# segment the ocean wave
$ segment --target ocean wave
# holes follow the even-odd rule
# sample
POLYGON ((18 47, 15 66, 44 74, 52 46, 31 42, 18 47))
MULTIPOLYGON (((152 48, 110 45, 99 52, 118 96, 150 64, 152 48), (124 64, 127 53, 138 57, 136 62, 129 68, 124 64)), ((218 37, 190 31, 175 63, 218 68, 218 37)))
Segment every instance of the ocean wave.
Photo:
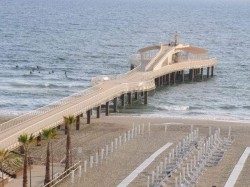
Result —
POLYGON ((219 115, 218 116, 214 115, 207 115, 204 113, 203 113, 200 115, 190 115, 189 113, 186 115, 176 115, 165 114, 153 113, 151 114, 141 114, 137 115, 140 117, 147 118, 155 118, 153 117, 162 118, 175 119, 179 119, 186 120, 184 119, 199 120, 207 120, 218 121, 229 122, 233 122, 238 123, 238 122, 242 123, 246 123, 249 124, 249 118, 244 118, 240 119, 236 117, 223 116, 219 115))
POLYGON ((33 87, 34 88, 68 88, 77 87, 82 88, 86 86, 82 84, 72 84, 74 83, 68 84, 63 84, 47 83, 37 83, 39 84, 34 83, 18 82, 14 82, 10 84, 11 86, 16 87, 22 87, 20 88, 24 87, 29 88, 33 87))
POLYGON ((250 111, 250 106, 244 106, 241 108, 245 109, 249 109, 250 111))
POLYGON ((228 110, 233 110, 238 108, 234 105, 223 105, 225 106, 220 106, 221 109, 228 110))
POLYGON ((188 106, 180 106, 174 105, 172 106, 160 106, 156 107, 157 109, 171 111, 187 111, 191 108, 188 106))
POLYGON ((79 78, 75 77, 75 78, 70 77, 66 78, 69 80, 76 81, 81 81, 86 82, 91 80, 87 78, 82 77, 84 78, 79 78))
POLYGON ((41 77, 41 75, 37 74, 23 74, 22 77, 41 77))
POLYGON ((198 115, 203 115, 205 113, 201 112, 195 111, 191 111, 186 114, 188 115, 195 115, 193 116, 198 115))
POLYGON ((67 59, 63 57, 57 57, 57 60, 64 61, 67 59))
POLYGON ((4 116, 10 116, 15 117, 16 115, 16 117, 27 113, 31 111, 28 110, 26 111, 20 110, 9 110, 5 109, 7 110, 0 110, 0 114, 4 116))
POLYGON ((10 84, 11 86, 18 87, 36 87, 40 88, 53 87, 62 87, 55 84, 45 83, 41 83, 37 84, 33 83, 17 82, 14 82, 10 84))
POLYGON ((0 103, 0 108, 7 107, 11 106, 10 105, 9 103, 0 103))

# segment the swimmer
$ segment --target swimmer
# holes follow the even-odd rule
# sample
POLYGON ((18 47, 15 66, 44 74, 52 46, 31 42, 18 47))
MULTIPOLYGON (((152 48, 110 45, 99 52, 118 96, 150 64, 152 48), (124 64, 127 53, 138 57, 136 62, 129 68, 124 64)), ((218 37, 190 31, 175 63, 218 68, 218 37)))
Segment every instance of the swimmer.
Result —
POLYGON ((65 75, 67 78, 67 72, 65 70, 65 75))
POLYGON ((54 73, 53 69, 52 71, 52 75, 54 73))

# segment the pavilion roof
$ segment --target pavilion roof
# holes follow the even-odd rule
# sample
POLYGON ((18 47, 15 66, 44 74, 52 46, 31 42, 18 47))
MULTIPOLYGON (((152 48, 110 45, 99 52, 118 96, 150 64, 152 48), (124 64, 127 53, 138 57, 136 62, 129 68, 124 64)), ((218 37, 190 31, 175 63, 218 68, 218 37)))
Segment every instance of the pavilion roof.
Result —
POLYGON ((178 50, 180 50, 191 53, 196 54, 203 54, 207 53, 207 49, 206 51, 205 49, 192 46, 187 46, 189 47, 178 48, 178 50))

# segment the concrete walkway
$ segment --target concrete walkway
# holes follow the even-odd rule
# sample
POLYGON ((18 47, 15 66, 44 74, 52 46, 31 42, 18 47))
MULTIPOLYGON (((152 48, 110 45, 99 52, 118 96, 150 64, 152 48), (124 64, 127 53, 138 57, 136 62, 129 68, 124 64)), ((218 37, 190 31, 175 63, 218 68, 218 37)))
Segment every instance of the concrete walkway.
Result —
POLYGON ((238 162, 235 166, 226 183, 224 187, 233 187, 235 184, 241 172, 248 157, 250 153, 250 147, 247 147, 240 158, 238 162))
POLYGON ((139 166, 128 176, 117 186, 120 187, 125 187, 129 185, 138 175, 152 163, 155 159, 157 157, 168 148, 174 143, 168 143, 166 144, 155 152, 139 166))
MULTIPOLYGON (((43 186, 45 174, 45 166, 38 165, 34 165, 31 167, 33 167, 31 171, 31 186, 34 187, 39 187, 43 186)), ((23 176, 20 176, 15 179, 10 181, 9 183, 4 186, 8 187, 15 187, 22 186, 23 176)), ((54 174, 59 173, 57 172, 62 172, 64 169, 65 168, 61 166, 57 164, 57 166, 55 163, 54 168, 54 174)), ((28 186, 30 186, 30 172, 28 169, 28 186)))

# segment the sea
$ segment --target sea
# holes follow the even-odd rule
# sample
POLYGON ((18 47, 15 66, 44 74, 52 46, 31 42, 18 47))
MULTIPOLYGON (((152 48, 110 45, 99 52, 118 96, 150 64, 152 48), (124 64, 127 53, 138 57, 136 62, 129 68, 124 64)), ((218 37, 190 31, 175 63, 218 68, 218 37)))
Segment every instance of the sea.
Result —
POLYGON ((148 106, 137 103, 119 110, 129 115, 182 118, 210 119, 232 121, 250 121, 250 0, 244 0, 101 0, 0 0, 0 114, 9 115, 19 115, 36 109, 88 88, 93 77, 100 75, 108 75, 124 73, 128 71, 130 67, 128 60, 129 56, 136 53, 138 49, 150 45, 158 44, 162 42, 167 43, 172 40, 177 30, 180 42, 208 49, 210 57, 217 57, 218 64, 215 68, 215 77, 206 81, 181 84, 174 86, 159 88, 150 94, 148 106))

